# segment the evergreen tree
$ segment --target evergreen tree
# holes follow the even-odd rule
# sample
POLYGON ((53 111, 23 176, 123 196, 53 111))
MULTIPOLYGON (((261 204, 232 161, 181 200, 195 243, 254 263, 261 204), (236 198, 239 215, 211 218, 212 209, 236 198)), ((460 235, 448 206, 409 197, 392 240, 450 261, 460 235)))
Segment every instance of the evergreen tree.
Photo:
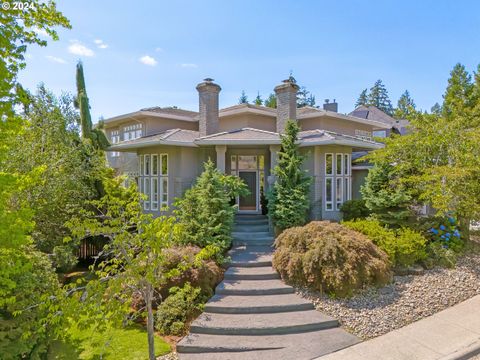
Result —
POLYGON ((239 102, 237 103, 242 104, 248 104, 248 98, 244 90, 242 90, 241 97, 240 95, 239 102))
POLYGON ((405 91, 400 97, 397 104, 397 108, 396 108, 394 113, 394 117, 398 119, 409 119, 407 118, 413 114, 416 110, 416 106, 407 89, 405 91))
POLYGON ((273 188, 269 195, 268 210, 268 214, 277 228, 283 230, 295 226, 299 226, 305 224, 307 220, 307 213, 310 204, 309 195, 311 179, 302 168, 304 158, 299 154, 298 135, 300 129, 296 121, 289 120, 286 125, 285 133, 282 137, 282 142, 281 149, 278 154, 278 162, 273 172, 276 178, 273 188))
POLYGON ((309 92, 306 88, 306 87, 302 86, 297 93, 297 108, 300 108, 308 106, 313 107, 315 106, 315 96, 309 92))
POLYGON ((365 88, 360 94, 355 104, 355 107, 364 106, 368 104, 368 96, 367 91, 369 91, 365 88))
POLYGON ((277 106, 277 102, 276 95, 273 93, 272 92, 264 102, 264 106, 272 108, 276 108, 277 106))
POLYGON ((92 142, 93 146, 97 149, 105 150, 110 145, 103 131, 99 128, 93 128, 91 118, 89 101, 87 95, 84 76, 83 67, 82 63, 79 61, 77 65, 76 79, 77 85, 77 95, 76 104, 80 112, 80 120, 82 135, 83 139, 88 139, 92 142))
POLYGON ((471 75, 466 70, 464 66, 460 64, 456 64, 450 74, 446 91, 444 95, 443 112, 444 116, 448 118, 453 115, 451 114, 462 115, 463 110, 472 107, 472 98, 474 87, 471 75))
POLYGON ((441 105, 437 102, 431 107, 430 113, 433 114, 440 116, 443 110, 441 105))
POLYGON ((263 101, 261 97, 259 92, 258 91, 256 98, 255 97, 254 103, 255 105, 259 105, 259 106, 263 105, 263 101))
POLYGON ((374 86, 370 90, 368 97, 368 105, 372 105, 376 107, 384 112, 389 115, 393 115, 393 107, 389 98, 388 93, 385 86, 380 79, 375 82, 374 86))

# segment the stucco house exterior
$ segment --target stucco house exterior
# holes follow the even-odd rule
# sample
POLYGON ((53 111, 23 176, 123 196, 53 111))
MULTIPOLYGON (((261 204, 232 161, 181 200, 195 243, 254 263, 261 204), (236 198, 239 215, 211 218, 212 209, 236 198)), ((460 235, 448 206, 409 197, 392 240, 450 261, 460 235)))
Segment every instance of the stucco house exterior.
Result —
POLYGON ((299 139, 301 151, 306 157, 304 167, 313 179, 310 193, 311 199, 311 219, 338 219, 342 216, 339 210, 343 202, 358 196, 358 186, 351 185, 363 182, 365 171, 352 163, 352 154, 378 148, 383 145, 372 140, 372 132, 391 128, 383 122, 346 115, 322 109, 307 107, 296 109, 296 94, 299 86, 287 79, 274 88, 277 99, 277 108, 243 104, 219 109, 220 86, 211 79, 206 79, 196 86, 199 96, 199 112, 173 108, 149 108, 105 120, 105 131, 112 144, 108 157, 109 163, 120 173, 124 173, 136 181, 140 190, 148 197, 143 205, 145 211, 158 214, 171 208, 175 198, 180 196, 191 186, 195 179, 202 171, 204 162, 211 159, 220 171, 243 178, 250 190, 251 195, 237 199, 240 213, 261 213, 261 195, 266 193, 275 181, 272 170, 275 166, 283 132, 288 118, 297 121, 301 128, 299 139))

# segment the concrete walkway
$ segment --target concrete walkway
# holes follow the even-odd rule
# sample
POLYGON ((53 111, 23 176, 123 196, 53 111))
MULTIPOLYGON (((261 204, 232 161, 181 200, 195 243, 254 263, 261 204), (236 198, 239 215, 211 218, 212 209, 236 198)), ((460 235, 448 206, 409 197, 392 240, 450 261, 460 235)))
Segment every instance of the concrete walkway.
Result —
POLYGON ((377 338, 355 345, 332 354, 320 357, 319 360, 418 360, 463 360, 476 358, 480 351, 480 295, 479 295, 443 311, 377 338))
POLYGON ((215 294, 205 306, 205 312, 191 324, 190 334, 181 340, 176 346, 180 360, 213 360, 258 359, 309 360, 322 355, 327 354, 357 343, 359 339, 340 328, 338 321, 315 310, 312 303, 295 294, 294 289, 280 281, 278 273, 272 269, 273 236, 269 232, 267 217, 263 216, 237 216, 233 235, 233 249, 230 254, 232 261, 225 275, 224 281, 217 286, 215 294))

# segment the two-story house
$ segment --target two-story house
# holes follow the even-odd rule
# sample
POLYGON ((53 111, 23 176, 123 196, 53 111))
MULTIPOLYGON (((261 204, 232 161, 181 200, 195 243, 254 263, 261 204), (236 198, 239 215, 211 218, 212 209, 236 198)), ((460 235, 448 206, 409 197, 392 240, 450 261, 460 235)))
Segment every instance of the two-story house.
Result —
POLYGON ((136 179, 140 191, 146 194, 147 199, 143 204, 145 211, 159 213, 171 207, 175 198, 181 196, 201 172, 205 161, 212 159, 220 171, 242 178, 250 190, 251 195, 237 199, 240 213, 261 213, 261 194, 267 192, 275 180, 271 170, 275 167, 283 131, 288 118, 297 121, 301 129, 299 140, 301 152, 306 156, 304 167, 313 179, 310 193, 312 219, 339 219, 342 202, 358 196, 358 186, 352 189, 352 184, 362 183, 365 172, 352 166, 352 153, 380 148, 382 144, 372 141, 372 131, 391 128, 386 123, 342 114, 329 110, 307 107, 296 109, 297 84, 286 80, 274 88, 277 99, 277 108, 245 104, 219 109, 219 94, 222 88, 210 79, 206 79, 196 86, 199 96, 199 111, 195 112, 174 108, 153 107, 105 120, 105 131, 112 144, 108 158, 111 165, 120 173, 124 173, 136 179))

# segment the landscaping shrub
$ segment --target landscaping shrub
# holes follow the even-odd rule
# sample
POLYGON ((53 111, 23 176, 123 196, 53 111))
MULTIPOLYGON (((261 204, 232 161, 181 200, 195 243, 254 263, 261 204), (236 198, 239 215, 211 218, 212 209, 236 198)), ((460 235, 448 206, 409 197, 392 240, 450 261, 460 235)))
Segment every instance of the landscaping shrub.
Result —
POLYGON ((353 200, 349 200, 343 203, 341 207, 341 211, 343 214, 343 220, 348 221, 358 219, 364 219, 368 217, 372 212, 367 208, 364 199, 355 199, 353 200))
POLYGON ((427 245, 427 257, 424 259, 423 264, 426 268, 430 269, 436 266, 451 268, 455 266, 457 259, 457 253, 451 249, 445 246, 438 242, 432 242, 427 245))
POLYGON ((204 171, 197 179, 194 185, 188 189, 182 198, 178 199, 175 203, 176 208, 175 213, 183 230, 183 238, 181 239, 184 244, 189 244, 204 247, 208 245, 215 245, 224 250, 228 249, 231 244, 231 233, 236 210, 235 205, 232 205, 231 200, 237 196, 247 194, 248 190, 244 182, 240 179, 236 177, 223 174, 216 168, 214 163, 209 160, 205 165, 204 171))
POLYGON ((410 266, 426 257, 425 248, 427 240, 419 232, 406 228, 401 228, 396 230, 390 229, 384 226, 376 219, 369 219, 365 220, 347 221, 342 224, 353 230, 360 232, 366 236, 378 246, 387 253, 391 262, 395 266, 410 266))
POLYGON ((301 227, 296 227, 285 230, 275 241, 276 250, 274 254, 273 265, 285 280, 295 285, 304 286, 336 296, 347 296, 356 290, 368 285, 382 286, 391 280, 390 264, 387 255, 365 236, 342 225, 325 221, 316 221, 301 227))
POLYGON ((201 289, 197 287, 193 287, 190 283, 186 283, 183 287, 174 287, 170 289, 170 294, 162 304, 158 308, 156 318, 156 329, 165 335, 184 335, 187 331, 188 324, 203 311, 204 303, 206 302, 207 298, 201 294, 201 289))
POLYGON ((457 220, 452 216, 440 216, 432 216, 419 219, 419 220, 416 226, 431 242, 436 242, 440 244, 444 247, 452 250, 455 252, 460 252, 464 246, 464 242, 461 238, 461 234, 459 230, 459 226, 457 220))

